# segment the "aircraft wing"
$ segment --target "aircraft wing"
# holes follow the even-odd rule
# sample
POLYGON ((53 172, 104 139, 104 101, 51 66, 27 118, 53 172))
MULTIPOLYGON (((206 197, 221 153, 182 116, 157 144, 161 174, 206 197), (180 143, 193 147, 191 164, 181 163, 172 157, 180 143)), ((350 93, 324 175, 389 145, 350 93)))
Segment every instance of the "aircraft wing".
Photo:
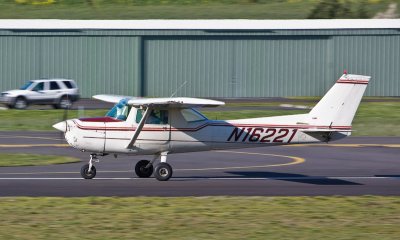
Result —
POLYGON ((207 99, 194 98, 180 97, 177 97, 173 98, 144 98, 132 99, 128 101, 128 104, 137 107, 143 106, 150 107, 168 107, 181 108, 204 107, 215 107, 225 105, 225 103, 224 102, 207 99))
POLYGON ((103 101, 113 103, 117 103, 121 101, 119 100, 126 99, 131 99, 135 97, 127 96, 113 95, 109 95, 103 94, 101 95, 94 95, 92 98, 103 101))

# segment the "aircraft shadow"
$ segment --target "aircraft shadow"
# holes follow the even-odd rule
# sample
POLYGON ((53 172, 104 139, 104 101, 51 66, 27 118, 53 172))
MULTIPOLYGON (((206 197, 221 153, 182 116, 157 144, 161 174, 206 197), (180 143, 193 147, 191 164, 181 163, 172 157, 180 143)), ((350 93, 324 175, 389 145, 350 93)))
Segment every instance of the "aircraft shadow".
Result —
POLYGON ((375 177, 380 177, 395 178, 400 178, 400 174, 396 175, 397 174, 388 174, 386 175, 375 175, 375 177))
POLYGON ((318 185, 364 185, 359 183, 338 179, 329 178, 324 176, 311 176, 299 174, 285 173, 272 172, 248 171, 232 171, 230 172, 225 172, 231 174, 238 175, 244 178, 264 178, 277 180, 281 180, 285 181, 302 183, 318 185))

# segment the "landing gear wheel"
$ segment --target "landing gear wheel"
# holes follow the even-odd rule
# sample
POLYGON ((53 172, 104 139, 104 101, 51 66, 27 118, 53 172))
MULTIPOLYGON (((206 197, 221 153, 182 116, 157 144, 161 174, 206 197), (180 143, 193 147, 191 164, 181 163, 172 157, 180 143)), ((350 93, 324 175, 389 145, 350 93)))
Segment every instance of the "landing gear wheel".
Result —
POLYGON ((155 167, 155 170, 154 175, 157 180, 162 181, 166 181, 170 179, 173 173, 172 168, 168 163, 163 162, 159 164, 155 167))
POLYGON ((83 165, 80 172, 82 177, 85 179, 93 179, 96 175, 96 168, 92 165, 91 171, 89 173, 89 164, 84 164, 86 165, 83 165))
POLYGON ((136 175, 140 178, 146 178, 150 177, 153 173, 153 165, 150 164, 150 166, 146 168, 150 161, 146 160, 140 160, 135 166, 135 171, 136 175))

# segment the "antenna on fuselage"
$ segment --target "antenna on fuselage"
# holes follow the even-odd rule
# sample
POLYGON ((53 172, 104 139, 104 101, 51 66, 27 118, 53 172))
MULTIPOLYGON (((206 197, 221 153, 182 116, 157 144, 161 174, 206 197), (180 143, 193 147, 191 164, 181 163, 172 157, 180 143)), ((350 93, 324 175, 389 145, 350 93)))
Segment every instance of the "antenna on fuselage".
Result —
POLYGON ((181 86, 176 89, 176 91, 169 97, 171 98, 175 95, 176 95, 177 92, 185 85, 186 85, 187 81, 184 82, 184 83, 180 85, 181 86))

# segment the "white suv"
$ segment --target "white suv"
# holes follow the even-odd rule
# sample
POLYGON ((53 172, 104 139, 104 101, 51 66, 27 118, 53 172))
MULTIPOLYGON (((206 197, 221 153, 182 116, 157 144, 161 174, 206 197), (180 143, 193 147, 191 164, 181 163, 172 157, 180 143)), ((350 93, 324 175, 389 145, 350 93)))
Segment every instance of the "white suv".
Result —
POLYGON ((56 108, 69 108, 73 102, 79 100, 79 91, 77 86, 74 80, 66 79, 42 79, 38 80, 32 80, 27 83, 19 89, 6 91, 1 93, 0 102, 5 104, 11 108, 21 109, 25 109, 29 104, 41 104, 52 105, 56 108))

